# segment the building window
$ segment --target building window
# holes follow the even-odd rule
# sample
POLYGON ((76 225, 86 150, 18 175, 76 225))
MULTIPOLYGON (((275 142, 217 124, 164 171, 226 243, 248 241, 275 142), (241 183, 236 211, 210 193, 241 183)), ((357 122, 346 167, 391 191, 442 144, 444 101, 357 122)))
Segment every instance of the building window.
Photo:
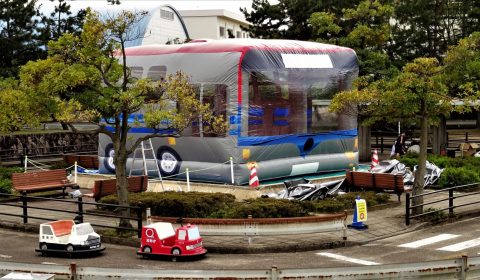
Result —
POLYGON ((246 33, 244 32, 242 32, 243 38, 247 38, 246 33))
POLYGON ((228 37, 229 38, 235 38, 234 34, 232 29, 227 29, 228 37))
POLYGON ((236 34, 236 38, 241 38, 241 31, 237 31, 236 34))
POLYGON ((160 16, 161 18, 173 21, 174 19, 174 14, 173 12, 161 9, 160 10, 160 16))
POLYGON ((220 37, 225 38, 225 27, 220 26, 219 29, 219 31, 220 37))

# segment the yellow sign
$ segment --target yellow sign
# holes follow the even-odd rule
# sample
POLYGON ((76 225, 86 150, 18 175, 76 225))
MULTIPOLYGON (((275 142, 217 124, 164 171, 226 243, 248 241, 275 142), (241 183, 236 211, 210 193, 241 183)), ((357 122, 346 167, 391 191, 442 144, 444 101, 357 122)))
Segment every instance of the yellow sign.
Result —
POLYGON ((242 156, 244 160, 249 159, 250 155, 250 149, 243 149, 242 152, 242 156))
POLYGON ((363 222, 367 221, 367 205, 365 200, 363 199, 358 199, 360 200, 356 200, 357 214, 357 222, 363 222))
POLYGON ((173 137, 168 137, 168 144, 171 145, 176 145, 176 139, 173 137))

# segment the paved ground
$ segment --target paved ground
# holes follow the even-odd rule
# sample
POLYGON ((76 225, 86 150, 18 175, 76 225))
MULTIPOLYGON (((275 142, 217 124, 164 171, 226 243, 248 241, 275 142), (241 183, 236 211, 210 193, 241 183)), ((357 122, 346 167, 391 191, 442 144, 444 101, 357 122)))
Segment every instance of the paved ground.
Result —
MULTIPOLYGON (((343 245, 342 231, 325 233, 293 235, 262 236, 254 237, 249 244, 247 237, 213 236, 204 236, 205 245, 211 252, 228 253, 252 253, 275 252, 293 252, 337 247, 343 245)), ((351 229, 347 229, 347 245, 362 244, 391 236, 413 231, 426 225, 420 221, 413 220, 409 226, 405 226, 405 195, 402 195, 401 203, 396 203, 396 195, 392 195, 392 204, 382 209, 369 209, 367 224, 369 228, 362 231, 351 229)), ((74 218, 77 207, 75 203, 61 203, 54 201, 33 201, 28 204, 41 208, 46 208, 50 210, 29 209, 29 215, 42 218, 48 218, 52 220, 74 218), (69 210, 73 213, 54 212, 54 210, 69 210)), ((13 216, 22 214, 22 208, 0 205, 0 227, 6 228, 13 227, 23 227, 22 218, 13 216)), ((116 225, 117 219, 98 217, 87 215, 84 220, 93 224, 116 225)), ((455 209, 455 213, 466 214, 480 212, 480 203, 455 209)), ((478 195, 460 197, 455 200, 455 205, 466 204, 478 201, 478 195)), ((38 219, 29 219, 28 227, 35 229, 39 223, 45 222, 38 219)), ((429 205, 428 208, 444 208, 448 206, 448 200, 440 203, 429 205)), ((434 194, 435 199, 446 198, 445 193, 434 194)), ((352 215, 348 214, 347 224, 352 223, 352 215)), ((93 205, 86 205, 84 209, 94 209, 93 205)), ((20 202, 10 202, 10 204, 20 205, 20 202)), ((130 243, 135 247, 135 242, 130 243)), ((75 198, 69 201, 75 202, 75 198)))

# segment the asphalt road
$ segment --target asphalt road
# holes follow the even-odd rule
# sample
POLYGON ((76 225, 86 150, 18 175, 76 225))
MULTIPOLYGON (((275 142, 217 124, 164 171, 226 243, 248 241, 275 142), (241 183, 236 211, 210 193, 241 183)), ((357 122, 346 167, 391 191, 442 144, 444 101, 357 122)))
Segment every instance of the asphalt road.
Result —
POLYGON ((274 266, 282 269, 293 268, 307 268, 357 266, 381 264, 417 262, 452 258, 464 255, 471 256, 480 256, 480 217, 449 224, 437 226, 406 234, 377 241, 361 246, 295 253, 251 254, 207 254, 204 258, 198 259, 173 262, 168 258, 144 259, 135 255, 136 248, 106 244, 107 249, 101 255, 93 257, 73 258, 58 256, 42 256, 34 251, 38 244, 37 235, 0 229, 0 260, 16 262, 66 264, 74 262, 79 266, 119 268, 163 269, 198 270, 255 269, 268 269, 274 266))

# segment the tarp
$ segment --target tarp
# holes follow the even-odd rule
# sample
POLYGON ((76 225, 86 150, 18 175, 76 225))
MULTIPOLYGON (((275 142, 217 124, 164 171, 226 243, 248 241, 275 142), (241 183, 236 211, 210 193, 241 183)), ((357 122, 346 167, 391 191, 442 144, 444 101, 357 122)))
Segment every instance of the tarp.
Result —
MULTIPOLYGON (((186 168, 190 171, 189 180, 226 183, 232 183, 230 157, 233 163, 234 185, 248 184, 249 176, 248 163, 256 162, 259 181, 350 168, 358 164, 357 120, 354 112, 335 114, 328 112, 328 103, 337 92, 349 89, 358 73, 356 53, 351 49, 333 45, 289 40, 235 39, 221 40, 200 40, 180 45, 150 45, 126 49, 127 63, 135 75, 160 80, 179 71, 186 73, 203 103, 209 103, 212 112, 228 121, 227 133, 219 135, 208 132, 208 124, 200 119, 181 132, 181 137, 153 139, 153 146, 162 176, 186 180, 186 168)), ((101 135, 99 141, 100 172, 113 172, 112 147, 109 138, 101 135)), ((138 112, 131 122, 130 139, 149 133, 160 133, 162 126, 155 129, 147 128, 142 125, 142 112, 138 112)), ((141 169, 141 162, 137 160, 138 164, 134 169, 141 169)), ((156 170, 152 165, 149 170, 156 170)))
POLYGON ((302 201, 307 200, 311 201, 318 200, 322 200, 328 197, 331 197, 337 194, 341 191, 341 187, 345 179, 340 180, 336 180, 325 182, 315 184, 306 179, 301 179, 299 180, 284 181, 285 189, 280 191, 276 193, 270 193, 262 195, 262 197, 265 197, 281 199, 297 200, 302 201))

